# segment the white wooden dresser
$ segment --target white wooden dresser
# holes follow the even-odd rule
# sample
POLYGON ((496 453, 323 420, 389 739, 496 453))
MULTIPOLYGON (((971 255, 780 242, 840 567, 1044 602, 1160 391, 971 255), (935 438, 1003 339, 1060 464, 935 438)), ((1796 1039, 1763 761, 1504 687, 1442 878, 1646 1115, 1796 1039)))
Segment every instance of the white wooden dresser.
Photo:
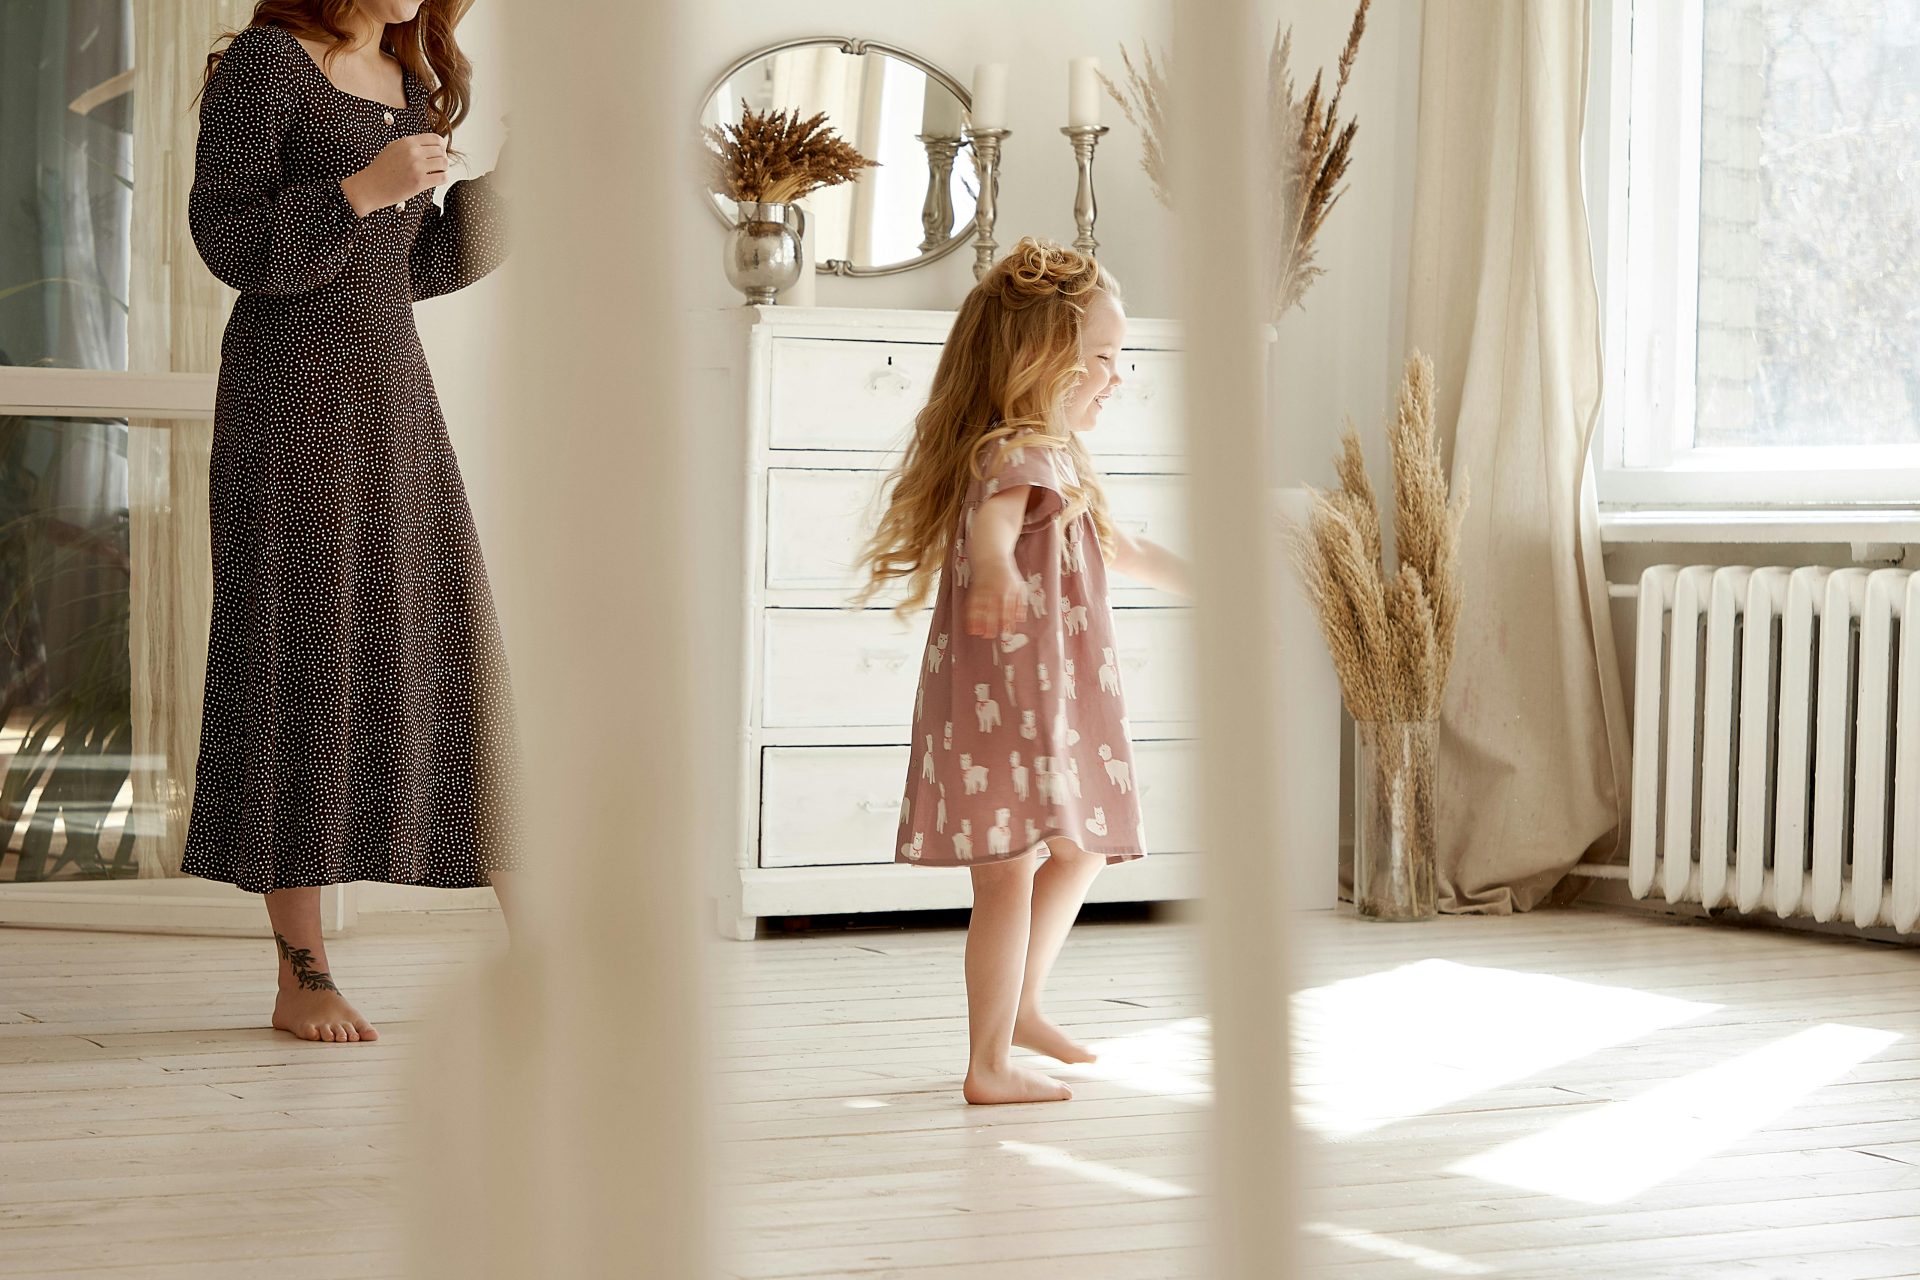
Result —
MULTIPOLYGON (((856 611, 847 602, 859 583, 853 564, 879 513, 879 493, 926 398, 952 312, 782 307, 733 307, 709 320, 696 349, 724 408, 702 431, 738 431, 744 443, 746 604, 744 615, 739 838, 716 869, 714 888, 721 931, 735 938, 752 938, 757 918, 966 907, 972 899, 967 871, 895 865, 893 840, 907 771, 910 718, 926 637, 926 612, 902 624, 885 605, 856 611)), ((1115 578, 1112 600, 1151 857, 1106 868, 1091 890, 1093 901, 1159 900, 1198 894, 1199 822, 1190 800, 1195 756, 1188 610, 1182 600, 1115 578)), ((1119 387, 1087 441, 1101 467, 1115 522, 1180 551, 1186 538, 1177 328, 1171 322, 1130 318, 1119 387)), ((1338 832, 1323 831, 1330 884, 1338 832)), ((1324 742, 1337 759, 1337 708, 1324 742)))

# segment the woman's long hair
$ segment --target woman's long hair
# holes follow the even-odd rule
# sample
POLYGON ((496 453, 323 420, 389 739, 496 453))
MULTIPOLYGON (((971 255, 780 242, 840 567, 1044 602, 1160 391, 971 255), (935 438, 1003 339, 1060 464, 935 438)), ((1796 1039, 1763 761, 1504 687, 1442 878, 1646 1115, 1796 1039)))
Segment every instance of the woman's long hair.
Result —
POLYGON ((862 556, 867 580, 857 600, 864 605, 890 583, 905 578, 907 592, 895 611, 904 614, 924 606, 947 555, 971 481, 980 478, 989 445, 1023 431, 1035 434, 1026 444, 1067 451, 1080 480, 1065 496, 1064 520, 1091 511, 1103 554, 1111 556, 1112 536, 1104 494, 1088 453, 1065 422, 1065 408, 1087 370, 1082 360, 1081 335, 1088 306, 1100 290, 1121 301, 1117 282, 1095 259, 1045 240, 1026 237, 988 271, 961 304, 904 459, 888 481, 888 506, 862 556))
MULTIPOLYGON (((430 128, 448 139, 469 114, 472 66, 455 41, 455 29, 474 0, 426 0, 411 21, 387 26, 380 45, 430 90, 426 109, 430 128)), ((355 7, 355 0, 258 0, 248 26, 280 26, 293 34, 328 43, 323 66, 351 41, 347 19, 355 7)), ((224 52, 224 44, 238 32, 226 32, 217 43, 222 45, 209 53, 202 88, 210 80, 224 52)))

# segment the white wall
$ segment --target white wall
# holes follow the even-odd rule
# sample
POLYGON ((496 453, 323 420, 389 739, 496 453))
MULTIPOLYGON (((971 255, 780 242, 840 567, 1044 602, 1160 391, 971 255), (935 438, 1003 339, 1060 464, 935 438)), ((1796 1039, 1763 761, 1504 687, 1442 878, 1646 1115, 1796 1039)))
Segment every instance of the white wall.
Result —
MULTIPOLYGON (((1416 3, 1376 3, 1346 101, 1361 121, 1347 194, 1323 232, 1319 259, 1327 274, 1283 323, 1276 373, 1280 474, 1328 478, 1328 458, 1343 415, 1353 414, 1376 456, 1400 361, 1411 201, 1419 23, 1416 3)), ((895 6, 854 0, 822 0, 799 11, 748 0, 716 0, 703 6, 688 52, 707 80, 749 49, 803 35, 856 35, 910 48, 966 83, 981 61, 1008 61, 1010 137, 1004 151, 997 239, 1004 245, 1027 233, 1071 241, 1075 173, 1063 125, 1067 58, 1091 53, 1118 80, 1121 44, 1136 53, 1144 39, 1164 49, 1171 24, 1168 0, 1053 0, 1039 5, 1006 1, 895 6)), ((420 305, 419 321, 454 440, 479 509, 491 484, 482 427, 490 373, 512 354, 497 350, 496 325, 511 264, 500 275, 455 295, 420 305)), ((1170 315, 1176 290, 1169 214, 1154 201, 1139 165, 1139 139, 1110 101, 1103 116, 1112 126, 1096 161, 1101 257, 1122 281, 1132 315, 1170 315)), ((459 31, 475 67, 475 111, 456 139, 473 173, 486 172, 505 134, 499 117, 509 110, 499 0, 481 0, 459 31)), ((972 285, 971 254, 962 249, 927 267, 875 279, 820 278, 817 301, 824 306, 951 308, 972 285)), ((1295 22, 1295 69, 1302 81, 1337 57, 1352 13, 1343 0, 1272 0, 1270 21, 1295 22)), ((712 257, 703 304, 721 308, 740 302, 720 270, 724 232, 717 221, 705 221, 712 234, 694 250, 712 257)), ((660 198, 699 201, 699 191, 663 179, 660 198)), ((538 424, 502 424, 493 429, 538 429, 538 424)), ((689 103, 685 126, 691 131, 697 104, 689 103)))

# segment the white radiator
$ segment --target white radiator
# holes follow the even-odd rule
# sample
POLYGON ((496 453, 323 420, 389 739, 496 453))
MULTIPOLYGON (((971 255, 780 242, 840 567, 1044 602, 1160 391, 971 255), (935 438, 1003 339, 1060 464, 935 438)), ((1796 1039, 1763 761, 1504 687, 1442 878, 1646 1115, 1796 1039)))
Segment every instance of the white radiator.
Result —
POLYGON ((1638 613, 1629 884, 1636 898, 1658 893, 1667 900, 1913 931, 1920 916, 1920 574, 1905 570, 1661 567, 1641 575, 1638 613))

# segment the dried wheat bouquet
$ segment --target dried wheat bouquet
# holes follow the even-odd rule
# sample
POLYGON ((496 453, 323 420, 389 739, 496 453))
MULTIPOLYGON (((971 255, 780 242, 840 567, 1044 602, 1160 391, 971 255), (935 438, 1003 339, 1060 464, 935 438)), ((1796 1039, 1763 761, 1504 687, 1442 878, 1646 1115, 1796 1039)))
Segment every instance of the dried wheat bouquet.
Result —
POLYGON ((816 189, 854 180, 862 169, 878 166, 825 125, 826 113, 818 113, 802 121, 796 111, 753 112, 743 100, 740 123, 704 127, 706 176, 709 189, 737 202, 784 203, 804 197, 816 189))
POLYGON ((1291 530, 1290 547, 1307 595, 1316 610, 1351 716, 1366 723, 1427 721, 1438 716, 1454 648, 1460 608, 1459 539, 1466 503, 1465 487, 1450 499, 1435 429, 1433 371, 1430 359, 1416 351, 1407 361, 1389 438, 1394 475, 1395 565, 1390 572, 1385 561, 1380 514, 1355 429, 1349 420, 1336 464, 1340 486, 1328 491, 1313 489, 1307 525, 1291 530))

